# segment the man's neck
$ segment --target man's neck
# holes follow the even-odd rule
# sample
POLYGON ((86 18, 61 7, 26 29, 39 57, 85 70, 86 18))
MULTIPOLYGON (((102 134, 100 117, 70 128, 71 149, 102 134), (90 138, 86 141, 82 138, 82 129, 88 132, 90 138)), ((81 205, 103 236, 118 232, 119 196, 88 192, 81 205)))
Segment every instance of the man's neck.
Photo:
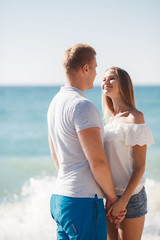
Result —
POLYGON ((67 77, 66 79, 65 86, 75 87, 75 88, 79 89, 84 92, 86 90, 84 84, 83 85, 83 80, 79 79, 72 79, 67 77))

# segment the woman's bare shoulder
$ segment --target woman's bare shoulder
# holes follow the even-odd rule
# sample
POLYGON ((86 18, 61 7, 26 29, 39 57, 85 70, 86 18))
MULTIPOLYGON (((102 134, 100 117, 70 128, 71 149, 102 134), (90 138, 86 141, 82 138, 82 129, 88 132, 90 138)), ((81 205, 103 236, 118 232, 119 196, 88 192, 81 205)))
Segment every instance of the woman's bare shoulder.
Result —
POLYGON ((144 124, 145 123, 144 116, 142 112, 136 109, 133 109, 128 116, 128 121, 132 124, 144 124))

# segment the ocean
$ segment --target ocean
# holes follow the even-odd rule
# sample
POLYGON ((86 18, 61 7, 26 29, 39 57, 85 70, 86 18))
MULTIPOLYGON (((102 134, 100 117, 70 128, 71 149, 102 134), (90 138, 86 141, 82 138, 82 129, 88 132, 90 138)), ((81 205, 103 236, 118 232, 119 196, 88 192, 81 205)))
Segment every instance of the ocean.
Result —
MULTIPOLYGON (((53 97, 59 90, 60 86, 52 86, 50 87, 0 87, 0 240, 52 240, 56 239, 56 226, 50 215, 49 203, 57 172, 49 152, 47 130, 47 120, 46 118, 48 107, 53 97)), ((138 109, 144 112, 146 123, 151 129, 156 144, 148 148, 145 176, 146 178, 146 189, 148 196, 148 212, 145 223, 142 240, 160 240, 160 87, 152 86, 137 87, 136 85, 135 90, 136 101, 138 109)), ((95 105, 102 115, 101 102, 101 89, 98 85, 92 89, 86 91, 86 95, 95 105)))

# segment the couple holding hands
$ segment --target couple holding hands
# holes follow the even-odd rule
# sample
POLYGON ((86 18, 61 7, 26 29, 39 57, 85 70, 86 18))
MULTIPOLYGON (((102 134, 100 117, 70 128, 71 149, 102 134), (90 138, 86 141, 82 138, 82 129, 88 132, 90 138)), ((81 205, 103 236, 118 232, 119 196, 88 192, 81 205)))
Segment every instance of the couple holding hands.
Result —
POLYGON ((64 85, 53 99, 50 104, 47 115, 50 151, 58 170, 58 174, 51 198, 50 205, 51 214, 57 225, 57 239, 69 240, 119 240, 137 240, 141 239, 145 218, 147 211, 147 199, 144 185, 145 181, 144 177, 146 154, 147 147, 154 143, 151 131, 145 124, 143 113, 136 109, 133 86, 129 74, 124 70, 118 67, 111 67, 105 71, 102 81, 102 103, 104 118, 108 121, 105 127, 100 114, 92 102, 88 100, 85 94, 85 90, 92 88, 96 73, 97 62, 96 61, 96 52, 91 46, 84 44, 76 44, 66 50, 63 57, 63 65, 66 76, 66 81, 64 85))

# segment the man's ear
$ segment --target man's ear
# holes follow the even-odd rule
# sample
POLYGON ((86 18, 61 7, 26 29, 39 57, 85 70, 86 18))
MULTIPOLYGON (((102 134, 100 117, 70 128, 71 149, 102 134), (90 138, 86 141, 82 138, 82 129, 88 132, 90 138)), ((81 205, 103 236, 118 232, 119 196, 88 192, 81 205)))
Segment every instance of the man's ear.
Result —
POLYGON ((89 68, 88 64, 86 64, 82 67, 83 71, 84 72, 88 72, 89 68))

